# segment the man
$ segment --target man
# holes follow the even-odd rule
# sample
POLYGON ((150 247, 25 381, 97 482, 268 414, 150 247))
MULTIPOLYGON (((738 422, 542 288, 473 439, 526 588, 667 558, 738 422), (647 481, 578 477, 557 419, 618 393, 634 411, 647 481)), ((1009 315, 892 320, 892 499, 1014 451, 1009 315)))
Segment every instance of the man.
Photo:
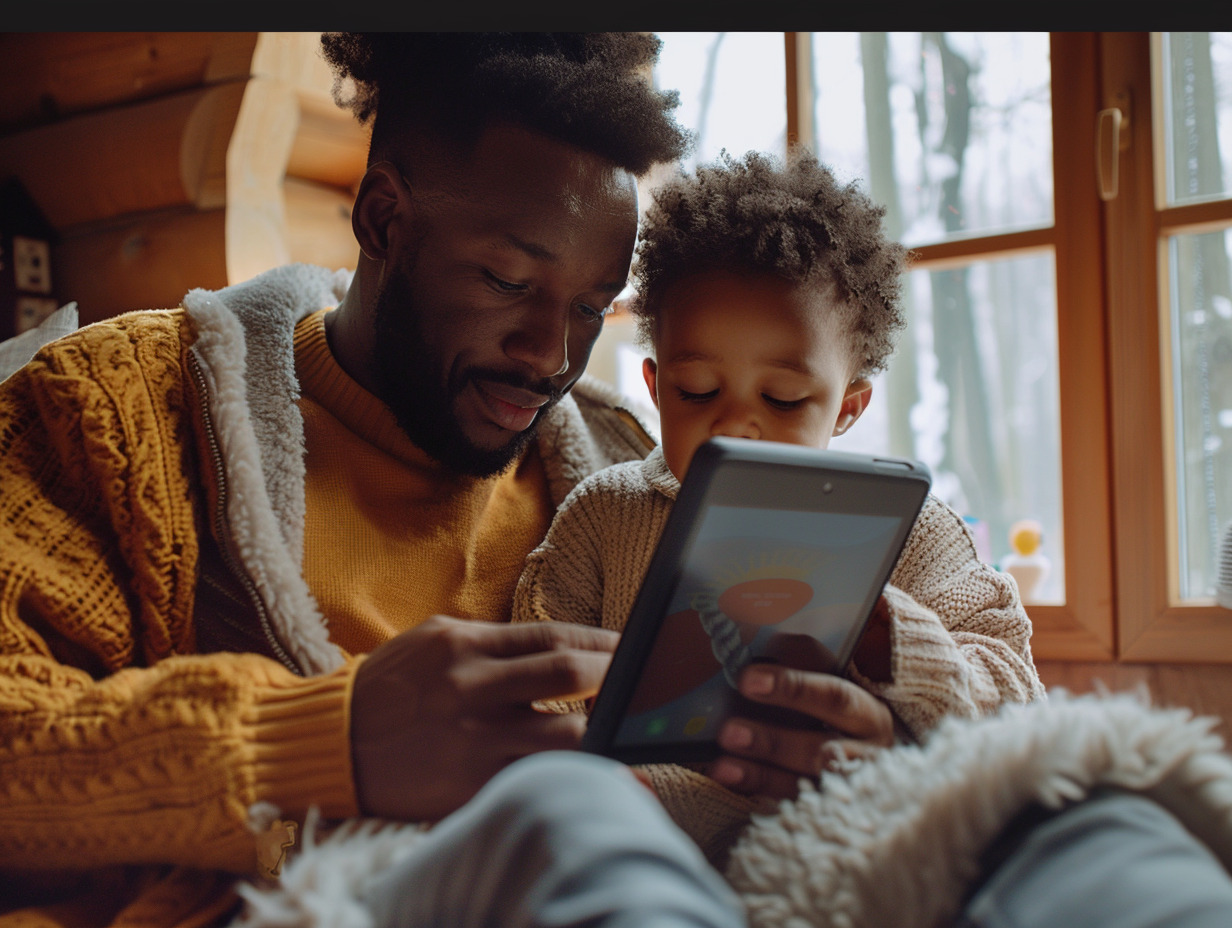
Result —
MULTIPOLYGON (((128 313, 56 341, 0 385, 0 889, 0 924, 210 926, 240 918, 248 924, 742 924, 740 905, 627 770, 575 752, 582 719, 535 712, 536 700, 581 698, 595 691, 609 660, 614 634, 576 626, 507 624, 512 588, 559 502, 580 479, 603 465, 645 456, 653 443, 610 392, 579 380, 606 308, 626 280, 636 232, 635 176, 682 153, 688 141, 669 116, 675 101, 644 82, 659 45, 645 34, 433 34, 328 36, 324 50, 361 121, 374 117, 369 165, 352 213, 361 254, 353 277, 296 265, 214 293, 192 290, 177 310, 128 313), (268 895, 249 884, 281 872, 283 892, 268 895), (330 834, 303 837, 316 807, 330 834)), ((950 833, 934 827, 937 790, 868 789, 875 799, 908 798, 892 819, 867 802, 846 834, 843 780, 780 807, 787 835, 811 840, 800 852, 767 821, 745 833, 728 874, 761 924, 780 925, 783 904, 800 905, 808 922, 872 904, 883 881, 844 869, 844 861, 885 867, 944 891, 914 912, 945 924, 973 863, 949 846, 903 867, 901 848, 950 833), (837 880, 823 886, 811 877, 838 863, 837 880), (882 856, 867 839, 893 834, 882 856)), ((886 745, 892 728, 887 708, 853 683, 782 669, 761 699, 809 706, 837 729, 886 745)), ((944 761, 997 725, 931 741, 921 770, 947 773, 944 808, 960 808, 987 761, 977 751, 957 770, 944 761)), ((790 765, 773 739, 757 739, 740 755, 751 782, 790 765)), ((1013 792, 991 783, 1002 803, 967 844, 976 853, 1036 782, 1020 776, 1013 792)), ((866 778, 913 763, 914 752, 871 752, 866 778)), ((1011 877, 1009 892, 1030 903, 1040 894, 1011 877)), ((1004 895, 999 869, 976 900, 1004 895)), ((1124 872, 1149 889, 1146 864, 1124 872)))
MULTIPOLYGON (((576 387, 608 306, 625 284, 637 230, 636 174, 683 154, 689 139, 670 116, 677 99, 646 82, 660 43, 647 34, 420 34, 327 35, 323 47, 340 80, 357 87, 355 114, 373 122, 369 167, 355 202, 354 226, 361 252, 354 276, 296 265, 218 292, 190 291, 179 310, 136 312, 86 328, 50 346, 0 386, 0 590, 0 912, 70 924, 213 924, 237 912, 236 881, 276 875, 312 807, 331 821, 359 817, 434 823, 461 807, 516 758, 577 746, 583 721, 534 711, 533 700, 593 694, 607 666, 615 635, 567 627, 515 628, 505 624, 520 566, 570 486, 594 468, 647 453, 652 440, 601 388, 576 387)), ((707 895, 723 898, 697 854, 680 865, 707 895)), ((458 853, 477 842, 488 819, 471 812, 458 853)), ((510 803, 508 786, 483 808, 510 803)), ((732 906, 714 922, 735 925, 732 906)))

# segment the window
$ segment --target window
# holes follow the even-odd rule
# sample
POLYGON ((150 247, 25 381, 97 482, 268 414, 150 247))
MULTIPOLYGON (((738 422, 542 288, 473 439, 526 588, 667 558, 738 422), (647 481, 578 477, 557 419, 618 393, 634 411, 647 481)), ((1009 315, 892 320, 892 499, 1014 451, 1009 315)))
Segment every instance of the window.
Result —
POLYGON ((985 559, 1001 564, 1010 553, 1010 530, 1022 519, 1040 523, 1049 570, 1038 587, 1022 593, 1032 603, 1061 603, 1065 597, 1061 485, 1054 248, 1047 235, 1053 223, 1053 191, 1050 58, 1047 33, 990 33, 817 33, 798 37, 800 62, 813 100, 812 112, 802 119, 798 138, 846 181, 857 180, 887 211, 887 233, 918 252, 903 295, 910 323, 887 374, 874 387, 873 417, 833 443, 836 448, 901 454, 924 460, 933 472, 935 493, 969 518, 985 559), (942 260, 930 260, 930 246, 949 245, 942 260))
MULTIPOLYGON (((890 231, 914 251, 904 293, 910 325, 865 417, 832 447, 912 455, 931 465, 936 492, 969 518, 983 557, 1002 566, 1010 552, 1010 527, 1023 518, 1039 521, 1052 570, 1028 600, 1037 658, 1232 661, 1232 613, 1213 605, 1219 539, 1232 516, 1232 37, 1225 33, 999 33, 666 33, 657 79, 682 91, 681 119, 700 133, 699 159, 756 148, 784 153, 788 139, 807 145, 845 181, 856 180, 886 209, 890 231), (727 68, 735 68, 748 83, 723 80, 727 68)), ((634 374, 640 357, 615 316, 612 339, 625 339, 626 369, 634 374)), ((646 395, 639 377, 617 384, 633 397, 646 395)))
POLYGON ((1101 108, 1123 112, 1116 193, 1105 202, 1113 501, 1115 522, 1116 596, 1121 656, 1132 660, 1232 660, 1232 613, 1213 604, 1217 536, 1232 513, 1232 335, 1229 231, 1232 225, 1232 36, 1227 33, 1101 33, 1101 108))

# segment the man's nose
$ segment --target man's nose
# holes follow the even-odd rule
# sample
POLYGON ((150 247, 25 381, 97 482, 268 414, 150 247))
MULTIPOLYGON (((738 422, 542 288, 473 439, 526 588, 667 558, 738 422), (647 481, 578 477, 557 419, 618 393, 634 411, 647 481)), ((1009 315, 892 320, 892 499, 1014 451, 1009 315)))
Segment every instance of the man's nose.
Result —
POLYGON ((570 307, 554 306, 541 302, 536 305, 527 307, 521 316, 518 327, 506 338, 505 351, 507 356, 530 367, 535 378, 549 378, 559 376, 566 372, 570 366, 569 351, 570 307))

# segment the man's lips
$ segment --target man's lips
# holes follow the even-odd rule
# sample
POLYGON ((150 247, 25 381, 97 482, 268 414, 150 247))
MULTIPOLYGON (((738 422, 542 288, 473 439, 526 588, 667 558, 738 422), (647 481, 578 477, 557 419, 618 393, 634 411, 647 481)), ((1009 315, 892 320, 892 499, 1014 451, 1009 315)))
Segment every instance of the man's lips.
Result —
POLYGON ((540 408, 550 400, 549 396, 500 382, 484 380, 472 381, 481 400, 489 412, 493 421, 502 428, 515 432, 522 432, 531 425, 540 408))

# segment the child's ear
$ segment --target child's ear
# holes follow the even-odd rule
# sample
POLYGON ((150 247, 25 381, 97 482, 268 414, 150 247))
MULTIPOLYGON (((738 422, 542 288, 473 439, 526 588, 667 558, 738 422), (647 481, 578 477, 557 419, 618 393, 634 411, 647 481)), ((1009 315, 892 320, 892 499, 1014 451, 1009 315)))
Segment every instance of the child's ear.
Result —
POLYGON ((653 358, 648 357, 644 359, 642 368, 643 376, 648 388, 653 403, 656 409, 659 409, 659 404, 657 388, 657 365, 653 358))
POLYGON ((871 397, 872 385, 868 379, 859 378, 851 382, 846 389, 833 434, 836 436, 844 434, 860 416, 867 407, 871 397))

